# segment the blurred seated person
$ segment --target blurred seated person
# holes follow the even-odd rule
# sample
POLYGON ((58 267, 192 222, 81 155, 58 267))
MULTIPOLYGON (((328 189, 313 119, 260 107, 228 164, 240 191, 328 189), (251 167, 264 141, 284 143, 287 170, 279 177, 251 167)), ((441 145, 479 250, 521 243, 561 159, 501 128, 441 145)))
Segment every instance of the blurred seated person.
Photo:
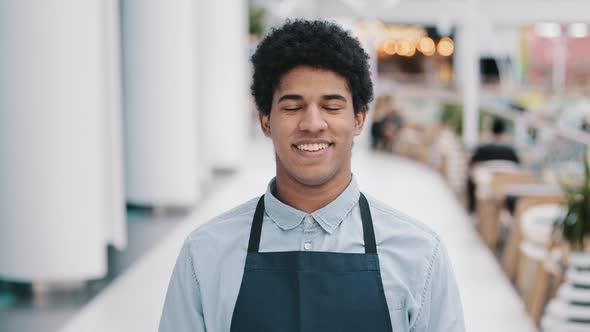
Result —
POLYGON ((391 108, 392 102, 392 97, 389 95, 380 95, 376 100, 375 105, 372 111, 371 136, 371 145, 372 149, 383 149, 384 144, 383 129, 383 119, 385 118, 387 110, 391 108))
POLYGON ((387 151, 394 151, 394 146, 398 137, 400 132, 403 125, 403 120, 399 112, 395 109, 390 109, 386 114, 384 118, 381 120, 382 132, 383 149, 387 151))
POLYGON ((377 100, 374 108, 371 128, 372 144, 372 148, 378 150, 392 151, 395 140, 403 123, 401 115, 394 106, 394 99, 392 95, 382 95, 377 100))
MULTIPOLYGON (((505 143, 505 135, 506 127, 504 121, 498 118, 495 118, 492 125, 493 141, 490 143, 483 144, 476 148, 469 162, 469 171, 479 162, 494 160, 506 160, 518 163, 520 162, 516 152, 512 146, 505 143)), ((467 181, 467 186, 468 212, 475 212, 475 184, 469 174, 467 181)))
POLYGON ((580 129, 585 132, 590 132, 590 122, 587 115, 585 115, 582 119, 581 126, 580 124, 580 129))

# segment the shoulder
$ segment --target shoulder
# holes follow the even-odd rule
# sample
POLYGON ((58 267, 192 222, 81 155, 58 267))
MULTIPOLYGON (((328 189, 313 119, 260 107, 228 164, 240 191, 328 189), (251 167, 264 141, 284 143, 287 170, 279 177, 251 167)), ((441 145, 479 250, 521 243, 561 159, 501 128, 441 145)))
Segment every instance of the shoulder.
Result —
POLYGON ((516 150, 515 149, 513 146, 506 144, 502 144, 504 145, 500 145, 501 149, 504 149, 502 150, 507 151, 511 153, 515 153, 516 150))
MULTIPOLYGON (((442 244, 439 235, 428 226, 412 217, 377 200, 367 196, 371 210, 379 255, 386 269, 405 271, 404 276, 398 276, 403 279, 408 278, 405 282, 413 283, 412 279, 419 275, 425 277, 431 274, 433 266, 440 258, 440 252, 442 244)), ((425 278, 421 282, 426 283, 425 278)))
POLYGON ((235 222, 236 220, 240 220, 249 215, 253 215, 257 204, 260 197, 255 197, 233 208, 218 215, 207 222, 193 232, 194 234, 198 234, 204 232, 215 230, 221 228, 226 224, 235 222))
POLYGON ((252 218, 258 201, 260 197, 255 197, 235 207, 216 216, 194 230, 190 233, 185 242, 185 246, 188 246, 190 251, 194 254, 197 246, 201 251, 205 248, 220 249, 225 246, 235 246, 237 241, 249 234, 252 218))
POLYGON ((474 153, 475 154, 488 152, 496 149, 496 145, 491 143, 484 143, 475 148, 474 153))
POLYGON ((414 218, 384 203, 369 195, 365 194, 367 198, 373 216, 375 227, 380 229, 385 234, 381 234, 385 237, 392 236, 402 236, 411 240, 429 243, 432 245, 436 245, 440 240, 439 235, 428 226, 414 218))

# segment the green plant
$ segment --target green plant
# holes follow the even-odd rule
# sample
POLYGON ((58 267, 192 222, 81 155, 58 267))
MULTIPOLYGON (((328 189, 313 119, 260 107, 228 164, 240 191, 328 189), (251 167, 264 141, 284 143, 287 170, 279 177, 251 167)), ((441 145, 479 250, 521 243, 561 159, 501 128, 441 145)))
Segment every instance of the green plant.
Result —
POLYGON ((454 131, 458 136, 462 135, 463 120, 463 116, 462 105, 446 103, 441 106, 441 122, 446 125, 454 131))
MULTIPOLYGON (((442 103, 441 106, 440 121, 446 125, 454 131, 460 138, 463 134, 463 107, 461 104, 449 103, 442 103)), ((483 128, 484 123, 491 123, 495 115, 487 113, 485 109, 479 109, 479 118, 478 127, 480 132, 483 128)), ((512 131, 512 125, 509 120, 507 123, 507 131, 512 131)))
POLYGON ((588 160, 588 154, 587 149, 584 149, 583 158, 583 178, 577 184, 561 180, 560 181, 567 200, 567 212, 564 218, 556 221, 556 229, 561 232, 562 237, 570 244, 572 250, 577 251, 582 251, 585 247, 585 242, 590 234, 590 166, 588 160))
POLYGON ((249 6, 249 33, 256 36, 260 37, 264 34, 265 18, 265 12, 264 8, 249 6))

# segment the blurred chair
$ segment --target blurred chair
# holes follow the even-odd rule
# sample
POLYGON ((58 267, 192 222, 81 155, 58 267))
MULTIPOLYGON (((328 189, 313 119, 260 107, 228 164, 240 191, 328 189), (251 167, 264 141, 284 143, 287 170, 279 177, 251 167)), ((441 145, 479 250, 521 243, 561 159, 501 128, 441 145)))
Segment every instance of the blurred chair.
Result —
MULTIPOLYGON (((526 184, 541 183, 540 179, 528 173, 524 169, 516 168, 507 172, 503 170, 499 171, 493 170, 487 173, 484 179, 481 174, 474 174, 474 178, 477 182, 477 187, 476 196, 477 200, 476 211, 478 219, 477 228, 487 246, 495 252, 502 228, 501 213, 503 209, 505 198, 505 193, 508 187, 517 184, 526 184)), ((481 173, 481 166, 479 166, 473 171, 481 173)))
POLYGON ((554 278, 559 279, 560 275, 559 269, 551 268, 557 266, 561 256, 561 250, 553 239, 553 226, 555 219, 563 216, 566 211, 564 205, 554 204, 544 204, 527 209, 522 215, 520 226, 522 237, 520 245, 520 258, 517 273, 517 288, 525 303, 526 308, 534 322, 538 324, 554 278))
POLYGON ((554 204, 561 204, 565 203, 565 199, 562 195, 557 193, 549 187, 545 187, 545 192, 540 188, 528 193, 522 192, 517 201, 512 220, 508 227, 507 239, 502 254, 502 265, 507 276, 511 281, 515 281, 517 268, 519 266, 520 250, 520 245, 522 241, 521 221, 523 216, 526 211, 539 205, 554 204))
MULTIPOLYGON (((489 189, 488 188, 494 174, 497 173, 519 173, 523 172, 520 165, 511 161, 498 160, 489 161, 481 162, 476 165, 472 167, 469 175, 478 186, 477 190, 480 196, 484 197, 488 196, 489 189)), ((477 197, 477 191, 476 194, 477 197)))
POLYGON ((427 143, 426 139, 419 127, 405 126, 400 129, 395 142, 393 150, 396 154, 419 161, 425 164, 428 164, 429 151, 430 147, 427 143))

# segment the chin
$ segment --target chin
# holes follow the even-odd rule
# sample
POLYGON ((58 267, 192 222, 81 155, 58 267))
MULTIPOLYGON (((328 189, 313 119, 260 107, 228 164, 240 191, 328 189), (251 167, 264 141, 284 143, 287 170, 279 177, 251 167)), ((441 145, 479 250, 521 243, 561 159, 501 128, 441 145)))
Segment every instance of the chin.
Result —
POLYGON ((316 171, 310 170, 310 171, 297 174, 291 174, 298 182, 307 186, 320 186, 330 181, 334 176, 333 172, 321 171, 316 171))

